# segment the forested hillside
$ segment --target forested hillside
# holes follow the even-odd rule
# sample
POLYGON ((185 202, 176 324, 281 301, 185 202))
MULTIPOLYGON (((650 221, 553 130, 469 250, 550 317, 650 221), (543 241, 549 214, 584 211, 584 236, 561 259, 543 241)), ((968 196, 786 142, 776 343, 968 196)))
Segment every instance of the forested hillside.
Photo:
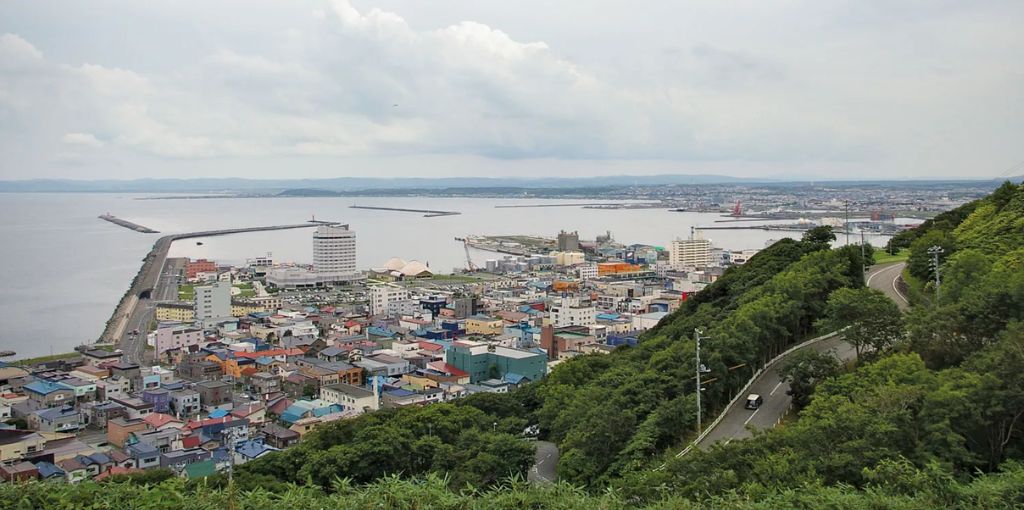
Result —
MULTIPOLYGON (((751 495, 807 485, 849 485, 867 490, 881 486, 901 487, 910 494, 936 487, 948 492, 948 501, 940 506, 967 504, 953 487, 954 481, 1008 469, 1017 470, 1024 457, 1024 263, 1024 187, 1007 184, 989 197, 923 227, 913 236, 911 262, 941 239, 949 242, 940 270, 944 279, 936 299, 934 286, 928 287, 932 303, 913 308, 906 318, 907 329, 901 340, 873 353, 873 360, 845 373, 838 373, 819 384, 795 422, 745 441, 737 441, 679 459, 671 458, 664 469, 637 472, 616 483, 625 493, 649 502, 670 495, 697 498, 736 492, 751 495)), ((1002 503, 1006 507, 1024 504, 1019 495, 1002 503)))

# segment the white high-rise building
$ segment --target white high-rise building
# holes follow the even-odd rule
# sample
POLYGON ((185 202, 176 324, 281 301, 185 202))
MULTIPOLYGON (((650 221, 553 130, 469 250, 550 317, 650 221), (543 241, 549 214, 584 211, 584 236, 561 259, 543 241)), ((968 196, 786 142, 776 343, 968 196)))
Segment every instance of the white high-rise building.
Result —
POLYGON ((704 267, 711 265, 712 261, 711 241, 700 236, 695 237, 692 235, 687 239, 676 239, 671 241, 669 253, 669 264, 674 268, 678 269, 704 267))
POLYGON ((216 282, 209 285, 199 286, 194 287, 195 309, 195 320, 202 321, 208 319, 231 317, 231 295, 230 293, 231 287, 230 283, 216 282))
POLYGON ((389 285, 374 286, 369 288, 370 300, 370 310, 372 315, 376 316, 384 314, 389 311, 389 305, 394 302, 408 300, 410 296, 409 291, 404 287, 389 285))
POLYGON ((553 305, 550 309, 550 321, 552 325, 556 327, 575 326, 593 326, 596 322, 596 309, 590 300, 574 296, 570 296, 561 299, 559 304, 553 305))
POLYGON ((345 225, 334 226, 320 225, 313 236, 313 268, 317 275, 318 282, 325 283, 350 280, 356 272, 356 234, 345 225))

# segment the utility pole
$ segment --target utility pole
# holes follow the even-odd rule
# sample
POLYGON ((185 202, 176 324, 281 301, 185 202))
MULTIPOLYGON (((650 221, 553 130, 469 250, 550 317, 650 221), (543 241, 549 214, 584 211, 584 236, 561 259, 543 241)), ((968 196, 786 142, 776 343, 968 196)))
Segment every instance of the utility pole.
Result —
POLYGON ((696 362, 695 370, 696 372, 696 383, 697 411, 696 415, 697 421, 697 431, 699 436, 702 431, 702 414, 701 399, 702 387, 701 374, 709 371, 701 362, 700 354, 701 344, 701 340, 708 338, 702 336, 702 331, 695 328, 696 362))
POLYGON ((945 250, 940 246, 936 245, 931 247, 927 251, 933 257, 932 264, 931 263, 934 272, 935 280, 935 290, 936 294, 935 301, 937 306, 940 296, 940 287, 941 283, 940 270, 940 264, 939 257, 945 250))
POLYGON ((844 228, 846 235, 846 245, 849 246, 849 219, 850 221, 849 212, 849 200, 844 200, 845 208, 845 221, 844 228))
POLYGON ((228 456, 229 454, 228 474, 229 484, 233 483, 233 473, 235 461, 234 457, 236 449, 236 443, 234 429, 226 428, 222 432, 222 437, 227 439, 228 443, 228 456))
POLYGON ((866 274, 866 260, 864 232, 862 227, 860 232, 861 236, 861 240, 862 270, 862 274, 866 274))

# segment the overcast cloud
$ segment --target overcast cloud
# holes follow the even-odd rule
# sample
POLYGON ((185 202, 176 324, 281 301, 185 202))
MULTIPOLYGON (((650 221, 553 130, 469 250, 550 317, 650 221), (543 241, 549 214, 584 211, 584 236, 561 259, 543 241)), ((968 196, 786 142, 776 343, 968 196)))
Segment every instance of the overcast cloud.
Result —
POLYGON ((923 0, 607 2, 485 1, 253 1, 79 2, 37 0, 0 3, 0 178, 281 177, 498 175, 575 176, 598 174, 712 173, 769 177, 994 177, 1024 158, 1024 2, 923 0))

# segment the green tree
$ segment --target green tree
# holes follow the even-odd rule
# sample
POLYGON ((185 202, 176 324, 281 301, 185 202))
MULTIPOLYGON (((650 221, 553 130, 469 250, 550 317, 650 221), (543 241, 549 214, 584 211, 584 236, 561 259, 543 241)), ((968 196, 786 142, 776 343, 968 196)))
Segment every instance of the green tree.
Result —
POLYGON ((822 226, 814 227, 803 234, 802 240, 806 242, 827 245, 836 240, 835 234, 831 226, 822 225, 822 226))
POLYGON ((789 356, 789 361, 778 371, 782 378, 790 387, 787 393, 793 397, 794 404, 798 409, 802 409, 810 403, 811 396, 818 383, 839 373, 841 364, 834 354, 830 352, 818 352, 812 349, 802 349, 789 356))
POLYGON ((819 329, 823 331, 833 331, 846 328, 842 335, 847 342, 854 346, 858 360, 867 348, 875 351, 876 355, 887 349, 903 338, 903 318, 897 306, 881 292, 868 288, 840 288, 829 296, 825 312, 825 317, 818 322, 819 329))

